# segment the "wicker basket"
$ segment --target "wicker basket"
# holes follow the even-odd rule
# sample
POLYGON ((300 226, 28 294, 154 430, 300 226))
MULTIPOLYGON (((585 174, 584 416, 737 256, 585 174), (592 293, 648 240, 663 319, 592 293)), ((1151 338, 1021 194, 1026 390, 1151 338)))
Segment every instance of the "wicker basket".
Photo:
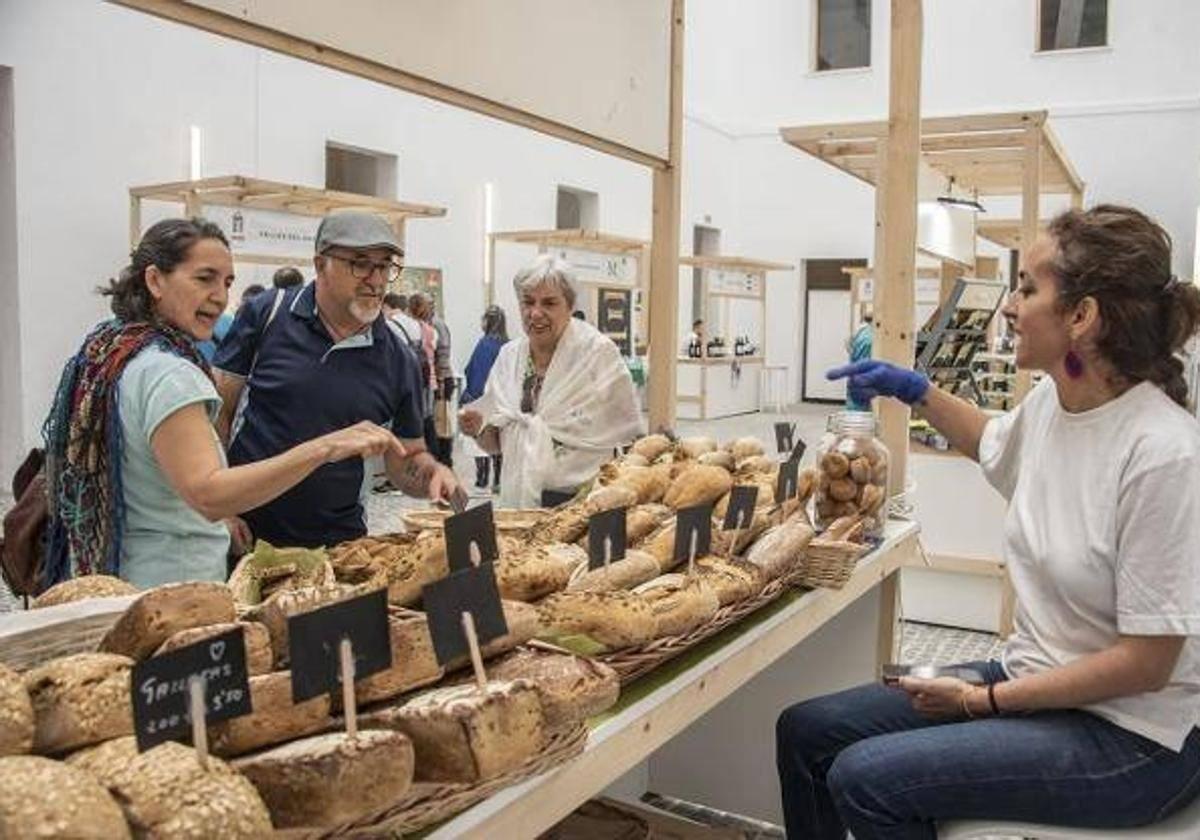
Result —
POLYGON ((73 654, 94 651, 102 638, 138 595, 115 596, 117 597, 94 598, 33 610, 15 612, 0 615, 0 662, 19 671, 23 671, 55 658, 73 654))
POLYGON ((808 545, 804 561, 796 577, 796 582, 800 585, 809 588, 824 587, 834 589, 841 589, 850 578, 859 559, 869 546, 847 541, 822 540, 818 538, 811 541, 808 545))
POLYGON ((478 784, 415 783, 402 799, 386 810, 348 824, 321 830, 290 829, 276 832, 276 836, 290 840, 312 840, 335 837, 392 837, 413 832, 450 818, 502 789, 547 771, 582 753, 589 733, 585 725, 580 724, 574 727, 551 732, 544 748, 519 767, 505 774, 478 784))

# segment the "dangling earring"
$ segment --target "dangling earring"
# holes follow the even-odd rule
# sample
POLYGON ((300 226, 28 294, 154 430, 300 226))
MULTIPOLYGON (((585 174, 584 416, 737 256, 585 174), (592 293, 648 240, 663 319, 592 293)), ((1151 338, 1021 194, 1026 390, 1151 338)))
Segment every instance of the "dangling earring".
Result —
POLYGON ((1064 360, 1064 365, 1067 375, 1072 379, 1078 379, 1083 376, 1084 370, 1084 363, 1082 358, 1073 347, 1066 353, 1064 360))

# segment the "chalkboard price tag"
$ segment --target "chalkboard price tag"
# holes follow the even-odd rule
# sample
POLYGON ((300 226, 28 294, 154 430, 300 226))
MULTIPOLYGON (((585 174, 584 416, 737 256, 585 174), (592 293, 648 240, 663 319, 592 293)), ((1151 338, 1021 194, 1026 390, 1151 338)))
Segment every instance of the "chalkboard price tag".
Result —
POLYGON ((779 466, 775 495, 777 505, 797 496, 798 486, 799 460, 790 459, 779 466))
POLYGON ((713 505, 700 505, 679 510, 676 519, 676 528, 673 558, 675 564, 686 562, 693 557, 699 558, 711 553, 713 505), (693 538, 695 547, 693 556, 692 552, 693 538))
POLYGON ((730 499, 722 526, 723 530, 741 530, 747 528, 752 522, 757 502, 758 486, 750 483, 750 485, 734 485, 731 489, 730 499))
POLYGON ((807 447, 806 443, 801 439, 797 438, 797 439, 788 459, 799 463, 802 459, 807 447))
POLYGON ((170 740, 188 741, 192 730, 189 709, 189 683, 194 676, 203 680, 207 723, 244 716, 252 711, 242 628, 236 628, 227 632, 151 658, 136 664, 130 677, 136 740, 139 751, 145 751, 160 743, 170 740))
POLYGON ((616 508, 598 513, 589 518, 588 535, 589 569, 604 568, 606 561, 604 544, 608 543, 608 562, 615 562, 625 557, 627 549, 627 508, 616 508))
POLYGON ((452 573, 447 577, 427 585, 422 589, 422 598, 437 660, 442 666, 469 653, 469 645, 463 625, 462 615, 467 612, 472 616, 479 645, 507 634, 508 630, 501 604, 493 565, 485 562, 479 566, 452 573))
POLYGON ((378 589, 362 596, 328 605, 293 616, 288 620, 289 654, 291 665, 293 702, 297 703, 331 691, 341 684, 339 647, 343 638, 349 639, 352 647, 355 681, 392 667, 392 654, 387 609, 387 593, 385 589, 378 589))
POLYGON ((476 545, 479 563, 489 563, 498 559, 498 549, 492 504, 486 503, 474 507, 462 513, 448 517, 444 525, 447 556, 449 568, 452 573, 469 569, 474 567, 476 560, 472 558, 471 546, 476 545))
POLYGON ((779 454, 790 453, 793 449, 796 425, 788 422, 775 422, 774 427, 777 445, 777 451, 779 454))

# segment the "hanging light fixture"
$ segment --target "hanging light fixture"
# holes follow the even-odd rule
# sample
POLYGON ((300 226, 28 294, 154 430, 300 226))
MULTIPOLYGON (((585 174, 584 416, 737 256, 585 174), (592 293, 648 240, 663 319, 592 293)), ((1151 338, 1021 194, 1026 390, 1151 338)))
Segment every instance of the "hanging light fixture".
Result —
POLYGON ((985 213, 986 209, 978 200, 978 196, 977 191, 970 199, 954 195, 955 176, 949 176, 947 194, 937 198, 937 202, 948 205, 968 208, 976 212, 985 213))

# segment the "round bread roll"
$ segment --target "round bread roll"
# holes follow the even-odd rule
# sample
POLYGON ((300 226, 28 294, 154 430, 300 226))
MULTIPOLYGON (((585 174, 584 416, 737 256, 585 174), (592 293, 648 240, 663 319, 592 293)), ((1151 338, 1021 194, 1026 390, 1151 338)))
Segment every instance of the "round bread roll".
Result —
POLYGON ((715 451, 705 453, 699 456, 696 462, 702 465, 718 466, 728 471, 732 472, 736 467, 736 463, 733 455, 726 451, 715 451))
POLYGON ((717 451, 718 447, 718 443, 714 438, 698 436, 681 439, 678 444, 677 450, 683 457, 691 459, 697 459, 703 454, 717 451))
POLYGON ((209 756, 206 769, 201 767, 194 749, 176 742, 165 742, 143 753, 139 753, 133 736, 107 742, 71 756, 66 760, 72 768, 85 772, 110 791, 121 804, 127 820, 139 837, 194 839, 227 838, 249 840, 272 836, 271 815, 253 785, 222 760, 209 756))
POLYGON ((726 449, 729 451, 736 461, 740 461, 757 456, 762 456, 765 452, 763 444, 758 438, 750 436, 735 439, 726 445, 726 449))
POLYGON ((54 754, 76 749, 133 733, 133 724, 130 687, 133 662, 129 657, 106 653, 83 653, 53 660, 25 672, 24 681, 35 715, 34 752, 54 754))
POLYGON ((385 809, 399 800, 411 786, 414 767, 414 751, 410 739, 401 732, 384 729, 363 729, 352 739, 343 733, 332 733, 301 739, 234 761, 232 765, 252 783, 265 803, 276 828, 333 827, 363 818, 385 809))
POLYGON ((671 448, 672 444, 669 438, 660 434, 652 434, 635 441, 631 448, 631 452, 644 458, 649 462, 653 462, 671 448))
POLYGON ((631 592, 615 591, 611 592, 582 592, 560 593, 548 597, 538 606, 543 635, 585 635, 601 644, 614 649, 643 644, 655 638, 655 620, 648 602, 631 592))
POLYGON ((34 713, 31 701, 21 676, 6 666, 0 664, 0 756, 13 755, 28 753, 32 749, 34 734, 34 713))
POLYGON ((105 789, 86 772, 57 761, 37 756, 9 756, 0 759, 0 838, 52 838, 67 837, 79 840, 122 840, 131 836, 121 809, 105 789))
POLYGON ((52 586, 36 598, 31 605, 32 610, 93 598, 110 597, 136 594, 138 589, 120 578, 99 574, 93 574, 73 578, 52 586))

